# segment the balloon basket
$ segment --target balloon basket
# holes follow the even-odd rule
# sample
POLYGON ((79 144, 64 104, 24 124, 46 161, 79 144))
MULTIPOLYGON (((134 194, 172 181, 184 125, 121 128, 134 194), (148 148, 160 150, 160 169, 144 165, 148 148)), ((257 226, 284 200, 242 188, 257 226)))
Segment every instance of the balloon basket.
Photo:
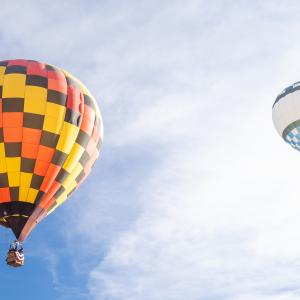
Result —
POLYGON ((20 243, 18 242, 14 242, 10 247, 9 252, 8 250, 6 261, 7 265, 14 267, 20 267, 24 265, 24 256, 23 249, 20 243))

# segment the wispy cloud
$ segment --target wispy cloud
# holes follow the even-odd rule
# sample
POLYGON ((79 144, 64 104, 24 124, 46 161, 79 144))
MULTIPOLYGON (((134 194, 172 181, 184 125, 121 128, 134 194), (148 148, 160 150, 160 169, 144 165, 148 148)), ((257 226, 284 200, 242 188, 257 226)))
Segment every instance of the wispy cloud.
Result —
POLYGON ((300 207, 297 190, 299 153, 289 148, 280 140, 271 123, 271 105, 277 93, 287 85, 299 79, 299 59, 300 47, 296 36, 300 26, 299 18, 300 6, 296 1, 255 1, 250 3, 231 1, 215 1, 211 3, 191 0, 166 2, 150 1, 75 2, 72 6, 66 3, 26 2, 21 9, 8 5, 2 11, 0 35, 4 45, 15 45, 2 53, 4 57, 32 57, 60 65, 83 78, 97 98, 104 116, 105 136, 101 157, 91 177, 62 209, 58 216, 68 216, 60 224, 71 253, 76 241, 77 257, 73 267, 75 272, 86 274, 90 296, 95 299, 122 300, 230 299, 247 300, 293 300, 299 298, 299 216, 300 207), (19 24, 29 16, 33 16, 21 29, 19 24))
MULTIPOLYGON (((208 5, 200 2, 189 10, 177 3, 162 11, 158 9, 153 16, 155 22, 147 21, 143 28, 143 33, 156 32, 158 36, 148 36, 151 43, 141 43, 139 50, 145 55, 145 64, 157 67, 158 78, 150 74, 124 91, 124 97, 110 105, 118 107, 116 123, 111 125, 108 117, 107 147, 102 158, 115 159, 106 154, 110 148, 118 162, 127 159, 127 167, 121 179, 106 167, 102 171, 110 178, 99 190, 110 190, 110 184, 119 186, 119 180, 126 184, 122 195, 110 194, 117 198, 123 210, 113 209, 108 213, 115 218, 106 224, 114 224, 138 204, 139 210, 127 225, 115 232, 106 227, 98 232, 107 231, 111 234, 107 253, 91 274, 89 287, 95 299, 292 299, 297 297, 299 281, 299 235, 297 231, 299 206, 295 189, 297 182, 297 170, 293 167, 299 156, 281 142, 271 124, 271 107, 273 99, 284 85, 297 80, 296 73, 299 64, 289 56, 299 50, 299 46, 291 41, 289 30, 299 28, 299 22, 293 18, 288 25, 282 26, 286 16, 292 10, 258 2, 251 5, 208 5), (168 55, 160 54, 159 48, 164 46, 168 55), (151 57, 148 52, 148 44, 153 46, 151 57), (137 156, 128 158, 128 152, 133 152, 137 156), (151 167, 139 169, 140 163, 151 167)), ((123 53, 133 52, 137 59, 128 54, 132 69, 138 73, 143 67, 134 48, 127 45, 123 53)), ((132 30, 141 38, 142 33, 132 30)), ((126 75, 132 71, 124 69, 126 75)), ((102 217, 100 213, 93 221, 102 217)))

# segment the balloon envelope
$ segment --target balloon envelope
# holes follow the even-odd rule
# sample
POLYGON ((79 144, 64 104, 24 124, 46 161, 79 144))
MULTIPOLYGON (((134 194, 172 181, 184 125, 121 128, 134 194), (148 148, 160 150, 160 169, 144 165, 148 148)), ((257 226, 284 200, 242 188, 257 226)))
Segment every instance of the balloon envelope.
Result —
POLYGON ((85 86, 77 79, 67 72, 54 66, 36 61, 19 59, 15 60, 0 61, 0 224, 12 229, 18 240, 23 241, 37 224, 65 201, 87 176, 99 154, 99 150, 103 136, 103 127, 101 115, 95 100, 85 86))
POLYGON ((277 131, 283 139, 295 149, 300 150, 300 82, 297 82, 283 90, 278 96, 274 102, 272 112, 273 122, 277 131))

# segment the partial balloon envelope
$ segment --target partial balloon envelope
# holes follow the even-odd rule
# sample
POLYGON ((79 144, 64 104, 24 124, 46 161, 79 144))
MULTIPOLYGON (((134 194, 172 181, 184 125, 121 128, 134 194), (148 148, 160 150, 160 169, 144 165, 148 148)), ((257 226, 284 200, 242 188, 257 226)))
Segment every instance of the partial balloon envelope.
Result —
POLYGON ((17 60, 0 61, 0 206, 0 224, 12 229, 17 239, 23 242, 35 225, 61 205, 82 182, 86 178, 99 154, 99 150, 103 136, 103 127, 101 115, 95 100, 85 86, 77 79, 67 72, 54 66, 36 61, 30 60, 17 59, 17 60))
POLYGON ((297 82, 283 90, 278 96, 275 101, 272 112, 273 118, 273 122, 278 132, 282 138, 294 148, 300 151, 300 82, 297 82))

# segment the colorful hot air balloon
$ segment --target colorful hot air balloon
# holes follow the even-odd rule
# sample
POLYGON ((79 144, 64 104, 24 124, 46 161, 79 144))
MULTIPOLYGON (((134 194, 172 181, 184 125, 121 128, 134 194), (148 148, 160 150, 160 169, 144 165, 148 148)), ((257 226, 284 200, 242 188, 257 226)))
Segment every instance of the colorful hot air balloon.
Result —
POLYGON ((15 254, 23 255, 19 249, 19 244, 24 241, 34 227, 43 219, 61 205, 82 182, 86 178, 99 154, 99 149, 103 136, 103 126, 100 112, 94 98, 81 82, 66 71, 51 65, 31 60, 18 59, 14 60, 0 61, 0 224, 13 230, 17 240, 12 246, 8 256, 8 263, 17 266, 23 264, 22 257, 18 259, 15 254))
POLYGON ((278 96, 275 101, 273 105, 272 116, 273 114, 273 122, 280 136, 289 144, 295 149, 300 150, 300 82, 297 82, 283 90, 278 96))

